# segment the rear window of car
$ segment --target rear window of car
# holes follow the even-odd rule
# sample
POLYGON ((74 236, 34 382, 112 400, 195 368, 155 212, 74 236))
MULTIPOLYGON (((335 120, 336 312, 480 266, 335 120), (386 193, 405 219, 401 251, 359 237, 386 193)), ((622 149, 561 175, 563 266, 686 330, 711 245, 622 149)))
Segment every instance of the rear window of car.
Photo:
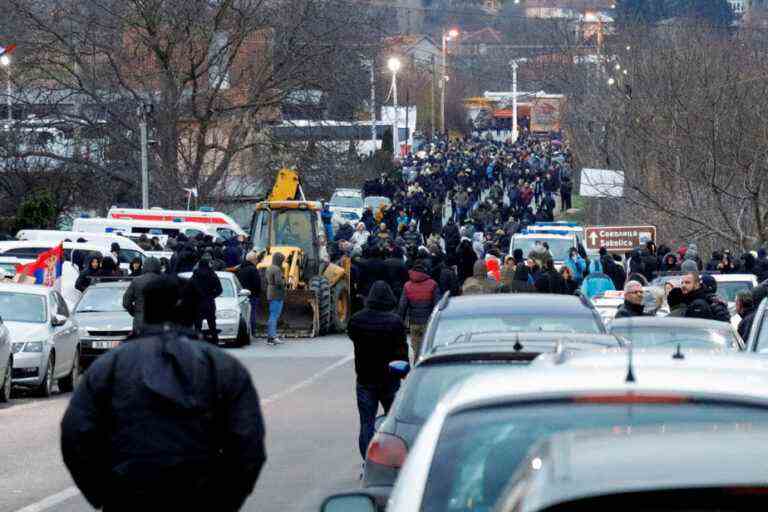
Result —
POLYGON ((533 405, 497 407, 468 410, 448 417, 443 426, 431 464, 421 508, 424 512, 463 512, 473 510, 491 510, 517 467, 534 443, 555 433, 575 429, 622 429, 653 425, 695 424, 700 427, 737 428, 749 429, 754 425, 768 425, 768 409, 724 404, 693 403, 681 404, 578 404, 568 401, 555 401, 533 405))
POLYGON ((720 281, 717 284, 717 295, 727 302, 736 302, 736 295, 741 291, 750 291, 753 287, 753 283, 750 281, 730 281, 726 282, 720 281))
POLYGON ((738 343, 730 329, 718 329, 698 328, 689 326, 685 327, 655 326, 638 326, 624 325, 618 326, 614 324, 610 329, 611 333, 624 337, 632 341, 633 346, 642 348, 649 347, 675 347, 679 345, 683 348, 706 349, 738 349, 738 343))
POLYGON ((597 334, 605 332, 590 309, 584 308, 584 314, 580 315, 554 313, 550 316, 525 314, 525 310, 520 310, 519 314, 506 314, 484 315, 479 313, 471 316, 448 317, 442 316, 438 318, 433 345, 437 346, 452 342, 460 335, 471 332, 475 333, 486 332, 551 332, 597 334))

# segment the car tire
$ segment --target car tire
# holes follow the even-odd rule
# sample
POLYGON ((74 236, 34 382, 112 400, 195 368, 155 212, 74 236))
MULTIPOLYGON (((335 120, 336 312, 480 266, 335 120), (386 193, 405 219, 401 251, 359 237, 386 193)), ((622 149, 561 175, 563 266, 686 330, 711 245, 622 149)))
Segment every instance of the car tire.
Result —
POLYGON ((330 285, 327 279, 321 276, 316 276, 311 279, 309 283, 309 289, 315 292, 317 298, 319 313, 319 335, 327 334, 332 329, 331 304, 331 294, 330 285))
POLYGON ((59 390, 63 392, 70 392, 74 390, 79 380, 80 375, 79 354, 79 350, 76 350, 74 359, 73 366, 69 374, 65 377, 61 378, 58 382, 59 390))
POLYGON ((39 397, 46 398, 51 397, 54 382, 55 356, 52 352, 49 356, 45 374, 41 382, 36 389, 37 393, 36 393, 39 397))
POLYGON ((346 281, 341 279, 333 288, 331 296, 331 319, 334 332, 338 333, 342 333, 346 331, 347 326, 350 316, 351 311, 350 296, 346 281))
POLYGON ((250 344, 250 337, 247 326, 244 320, 240 319, 237 336, 235 344, 238 347, 244 347, 250 344))
POLYGON ((9 402, 11 398, 12 388, 12 375, 13 361, 12 357, 9 358, 4 376, 4 380, 0 386, 0 402, 3 403, 9 402))

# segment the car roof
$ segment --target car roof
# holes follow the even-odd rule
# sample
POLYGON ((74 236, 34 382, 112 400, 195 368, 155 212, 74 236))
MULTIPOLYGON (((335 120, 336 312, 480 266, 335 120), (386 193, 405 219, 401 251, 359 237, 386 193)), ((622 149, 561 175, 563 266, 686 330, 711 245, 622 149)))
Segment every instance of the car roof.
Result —
POLYGON ((44 295, 46 296, 54 290, 50 287, 41 285, 29 284, 7 283, 0 283, 0 292, 11 292, 26 293, 38 295, 44 295))
POLYGON ((721 330, 731 330, 731 323, 714 320, 683 317, 677 317, 639 316, 641 317, 623 318, 614 319, 608 328, 609 332, 613 327, 626 327, 635 326, 640 328, 645 327, 671 327, 680 328, 682 327, 704 329, 721 330))
POLYGON ((752 282, 757 282, 757 277, 753 274, 736 274, 730 273, 732 274, 712 274, 712 277, 718 282, 741 282, 745 281, 752 282))
MULTIPOLYGON (((220 278, 224 278, 231 279, 236 276, 233 273, 225 271, 216 271, 215 274, 220 278)), ((179 277, 186 278, 190 278, 193 274, 193 272, 184 272, 182 273, 178 273, 179 277)))
POLYGON ((450 411, 533 399, 560 398, 603 393, 640 393, 644 392, 727 396, 755 400, 768 405, 768 360, 744 353, 700 350, 682 350, 683 358, 674 358, 675 350, 633 349, 631 353, 633 381, 627 382, 630 352, 623 349, 605 349, 593 351, 565 352, 565 356, 549 357, 548 353, 541 356, 522 372, 513 374, 498 372, 470 377, 445 397, 445 411, 450 411))
POLYGON ((740 428, 736 426, 719 426, 716 430, 688 426, 664 425, 637 429, 609 431, 582 431, 558 433, 540 443, 534 448, 525 464, 528 481, 523 510, 541 510, 560 503, 595 496, 666 489, 677 489, 758 484, 762 486, 768 478, 768 465, 754 463, 768 456, 768 430, 762 427, 740 428), (663 454, 663 464, 659 464, 659 454, 663 454))
POLYGON ((541 240, 552 239, 571 240, 575 239, 573 235, 554 234, 546 231, 542 231, 538 232, 525 234, 516 234, 512 236, 513 240, 520 239, 532 239, 541 240))
POLYGON ((524 313, 528 315, 545 314, 549 316, 566 313, 571 314, 591 314, 592 306, 586 299, 571 295, 545 294, 527 293, 529 294, 487 294, 450 297, 444 307, 441 305, 441 316, 445 318, 465 316, 469 315, 476 316, 481 311, 485 314, 508 313, 524 313))
POLYGON ((108 288, 127 288, 130 284, 130 280, 114 280, 108 281, 97 282, 88 286, 84 293, 91 289, 108 288))

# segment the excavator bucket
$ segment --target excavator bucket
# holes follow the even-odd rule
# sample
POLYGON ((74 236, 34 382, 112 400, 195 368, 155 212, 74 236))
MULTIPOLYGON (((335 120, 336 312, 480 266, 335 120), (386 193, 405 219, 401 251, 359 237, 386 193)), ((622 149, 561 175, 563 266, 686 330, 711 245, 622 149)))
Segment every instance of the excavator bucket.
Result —
MULTIPOLYGON (((277 327, 278 336, 284 338, 311 338, 319 335, 319 313, 316 295, 313 291, 304 289, 298 290, 287 290, 282 311, 277 327)), ((264 307, 259 308, 259 316, 257 320, 257 332, 253 334, 258 337, 267 337, 267 322, 269 315, 269 306, 265 296, 261 296, 264 307)))

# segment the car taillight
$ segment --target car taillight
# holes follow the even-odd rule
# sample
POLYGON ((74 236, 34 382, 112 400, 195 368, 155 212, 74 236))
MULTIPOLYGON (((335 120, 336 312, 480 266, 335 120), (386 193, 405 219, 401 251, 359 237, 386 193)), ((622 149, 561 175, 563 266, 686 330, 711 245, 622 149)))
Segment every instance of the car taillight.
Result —
POLYGON ((600 404, 681 404, 689 401, 687 397, 681 395, 667 394, 646 394, 626 393, 628 394, 610 395, 586 395, 575 397, 572 400, 577 403, 600 404))
POLYGON ((367 460, 373 463, 394 468, 398 468, 402 466, 405 461, 407 454, 407 447, 404 441, 399 437, 389 434, 379 432, 374 436, 369 445, 367 452, 367 460))

